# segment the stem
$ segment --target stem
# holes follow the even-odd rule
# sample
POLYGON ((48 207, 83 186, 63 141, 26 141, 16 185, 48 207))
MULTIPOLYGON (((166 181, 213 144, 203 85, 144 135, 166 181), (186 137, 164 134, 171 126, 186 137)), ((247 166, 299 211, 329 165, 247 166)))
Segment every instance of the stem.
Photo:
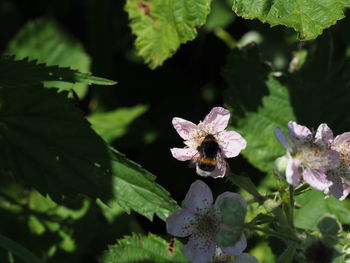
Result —
POLYGON ((289 187, 289 199, 290 203, 289 212, 289 222, 290 226, 294 229, 294 188, 291 184, 289 187))
POLYGON ((216 28, 214 32, 216 36, 224 42, 228 47, 232 49, 238 46, 238 42, 225 30, 222 28, 216 28))
POLYGON ((257 231, 262 232, 268 235, 277 237, 278 238, 284 240, 286 239, 290 241, 296 242, 300 242, 300 240, 294 237, 288 236, 280 232, 276 232, 271 230, 262 228, 247 224, 245 227, 246 229, 253 230, 257 231))

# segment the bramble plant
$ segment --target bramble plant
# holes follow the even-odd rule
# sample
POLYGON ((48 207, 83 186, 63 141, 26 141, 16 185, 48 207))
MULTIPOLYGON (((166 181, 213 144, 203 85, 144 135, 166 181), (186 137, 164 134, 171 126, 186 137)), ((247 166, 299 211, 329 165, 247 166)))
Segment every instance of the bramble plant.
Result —
POLYGON ((28 1, 0 1, 1 37, 0 45, 0 263, 187 263, 337 263, 350 262, 350 120, 348 113, 350 102, 350 39, 349 0, 258 0, 180 0, 172 1, 150 0, 28 1))

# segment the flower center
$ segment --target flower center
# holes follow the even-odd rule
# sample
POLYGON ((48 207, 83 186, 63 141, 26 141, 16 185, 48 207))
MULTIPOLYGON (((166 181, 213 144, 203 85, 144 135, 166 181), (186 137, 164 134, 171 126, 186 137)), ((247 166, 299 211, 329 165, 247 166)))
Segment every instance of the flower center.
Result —
POLYGON ((332 166, 332 161, 330 156, 330 152, 325 147, 317 145, 313 143, 309 142, 299 146, 297 152, 294 157, 300 161, 303 167, 306 167, 316 169, 323 169, 332 166))
POLYGON ((214 241, 216 236, 218 233, 220 228, 221 218, 218 211, 213 207, 206 212, 202 214, 197 214, 196 219, 196 224, 194 232, 194 234, 197 238, 201 238, 201 239, 210 241, 214 241))

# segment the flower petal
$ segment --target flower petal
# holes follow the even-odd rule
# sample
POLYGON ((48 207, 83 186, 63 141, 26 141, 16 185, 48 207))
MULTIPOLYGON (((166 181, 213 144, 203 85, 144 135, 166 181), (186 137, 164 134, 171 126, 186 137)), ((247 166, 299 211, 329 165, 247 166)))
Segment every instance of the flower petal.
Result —
POLYGON ((282 146, 283 146, 290 152, 292 152, 292 147, 291 145, 284 135, 282 131, 279 127, 276 127, 275 130, 275 135, 278 140, 282 146))
POLYGON ((332 182, 328 180, 326 174, 321 170, 306 168, 303 172, 303 179, 312 187, 316 190, 322 191, 327 189, 328 188, 332 185, 332 182))
POLYGON ((309 138, 312 134, 310 130, 306 127, 298 124, 296 122, 290 121, 288 122, 289 136, 294 143, 298 144, 303 142, 309 138))
POLYGON ((219 206, 218 206, 221 200, 225 198, 228 198, 236 200, 240 202, 245 209, 247 205, 245 199, 239 194, 231 192, 225 192, 221 194, 217 197, 217 198, 214 205, 216 207, 219 209, 219 206))
POLYGON ((208 132, 213 133, 217 133, 222 131, 227 127, 229 119, 230 119, 230 112, 227 110, 221 107, 214 107, 210 112, 205 118, 203 122, 204 126, 207 127, 209 126, 210 128, 208 132))
POLYGON ((247 242, 246 238, 244 234, 243 233, 239 241, 233 246, 225 247, 221 247, 222 251, 227 254, 234 255, 238 256, 239 255, 244 251, 247 246, 247 242))
POLYGON ((236 157, 240 152, 242 150, 246 148, 246 140, 238 133, 234 131, 223 131, 218 137, 220 146, 223 154, 225 158, 229 158, 236 157))
POLYGON ((193 148, 174 148, 170 149, 171 152, 173 157, 177 159, 177 160, 184 161, 190 160, 198 153, 197 149, 193 148))
POLYGON ((315 137, 316 142, 321 142, 327 145, 331 144, 334 138, 333 132, 332 131, 328 126, 327 124, 323 123, 324 124, 320 124, 317 130, 315 137))
POLYGON ((193 263, 206 263, 210 261, 213 257, 215 253, 216 245, 213 241, 206 239, 205 239, 192 235, 189 240, 185 247, 182 248, 182 251, 187 258, 193 263))
POLYGON ((337 136, 336 137, 334 140, 333 144, 336 146, 340 146, 341 145, 345 142, 350 140, 350 132, 346 132, 342 134, 337 136))
POLYGON ((193 223, 195 220, 195 214, 191 211, 187 209, 182 209, 175 212, 169 216, 166 220, 166 228, 168 233, 174 236, 180 237, 184 237, 189 236, 193 231, 193 227, 194 229, 193 223))
POLYGON ((288 183, 294 186, 298 186, 301 178, 301 175, 299 171, 300 162, 297 160, 290 157, 287 164, 286 171, 286 179, 288 183))
POLYGON ((335 170, 331 170, 327 174, 328 179, 332 182, 332 184, 329 188, 329 190, 328 194, 331 194, 340 200, 343 200, 349 195, 350 191, 350 179, 344 178, 344 174, 342 170, 340 170, 340 173, 335 170))
POLYGON ((173 117, 172 123, 177 132, 184 140, 188 140, 192 138, 192 134, 196 131, 198 130, 198 126, 193 123, 189 121, 185 120, 181 118, 175 117, 174 119, 173 117))
POLYGON ((210 189, 204 182, 200 180, 197 180, 193 183, 192 183, 188 192, 185 197, 184 204, 186 208, 193 212, 205 211, 211 206, 213 202, 213 198, 212 193, 210 189))
POLYGON ((251 254, 245 253, 242 254, 236 258, 235 259, 233 262, 236 263, 259 263, 259 262, 255 257, 250 255, 251 254))

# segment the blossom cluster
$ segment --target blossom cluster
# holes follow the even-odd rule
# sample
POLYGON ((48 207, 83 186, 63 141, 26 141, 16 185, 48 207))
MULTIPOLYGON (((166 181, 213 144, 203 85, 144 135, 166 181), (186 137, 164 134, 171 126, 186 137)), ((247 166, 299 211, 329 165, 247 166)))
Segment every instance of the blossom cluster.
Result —
MULTIPOLYGON (((231 205, 241 207, 237 210, 245 211, 246 207, 246 203, 242 196, 238 194, 230 192, 225 192, 218 196, 215 203, 210 189, 203 181, 197 180, 191 186, 183 202, 183 208, 177 211, 168 217, 166 221, 167 232, 178 237, 188 237, 188 243, 184 246, 183 251, 184 255, 193 263, 221 262, 234 263, 258 263, 255 257, 243 252, 247 245, 246 237, 243 232, 244 217, 242 217, 243 212, 236 217, 241 219, 236 222, 229 222, 229 220, 225 220, 225 214, 222 210, 221 204, 225 201, 231 202, 231 205)), ((222 178, 227 174, 228 168, 225 158, 229 158, 236 157, 246 146, 246 141, 240 134, 234 131, 226 131, 230 117, 230 112, 222 107, 214 107, 206 117, 197 125, 191 122, 178 117, 174 118, 172 122, 174 127, 178 133, 184 140, 185 148, 172 148, 171 152, 174 158, 181 161, 191 161, 195 164, 197 174, 205 177, 222 178)))
POLYGON ((307 127, 297 124, 296 122, 290 121, 288 124, 289 137, 292 144, 286 139, 280 129, 276 127, 276 135, 281 144, 287 149, 287 162, 285 171, 287 183, 295 186, 299 185, 301 178, 316 190, 322 191, 327 195, 331 194, 342 201, 350 192, 350 131, 334 137, 332 130, 324 123, 318 126, 316 133, 312 133, 307 127))
MULTIPOLYGON (((197 180, 191 186, 183 202, 183 207, 169 216, 166 221, 167 233, 182 238, 188 238, 188 242, 183 248, 184 255, 193 263, 213 263, 217 262, 238 263, 258 263, 257 258, 243 252, 246 248, 247 242, 244 232, 244 221, 246 210, 246 201, 238 194, 230 192, 224 192, 214 201, 211 190, 203 181, 197 180), (228 205, 231 209, 226 209, 224 205, 228 205)), ((288 140, 283 134, 280 128, 276 128, 275 134, 280 143, 286 148, 287 153, 282 159, 285 164, 283 171, 287 182, 294 186, 298 186, 302 180, 318 191, 323 191, 327 196, 331 194, 342 201, 350 192, 350 132, 344 133, 335 137, 331 129, 325 124, 321 124, 315 132, 290 120, 288 124, 288 140)), ((172 123, 177 132, 184 140, 185 148, 171 148, 171 155, 179 161, 190 161, 195 164, 197 174, 204 177, 221 178, 227 174, 228 166, 225 159, 238 156, 240 152, 246 148, 247 142, 237 131, 226 131, 230 117, 230 112, 222 107, 214 107, 206 117, 198 125, 178 117, 172 119, 172 123)))

